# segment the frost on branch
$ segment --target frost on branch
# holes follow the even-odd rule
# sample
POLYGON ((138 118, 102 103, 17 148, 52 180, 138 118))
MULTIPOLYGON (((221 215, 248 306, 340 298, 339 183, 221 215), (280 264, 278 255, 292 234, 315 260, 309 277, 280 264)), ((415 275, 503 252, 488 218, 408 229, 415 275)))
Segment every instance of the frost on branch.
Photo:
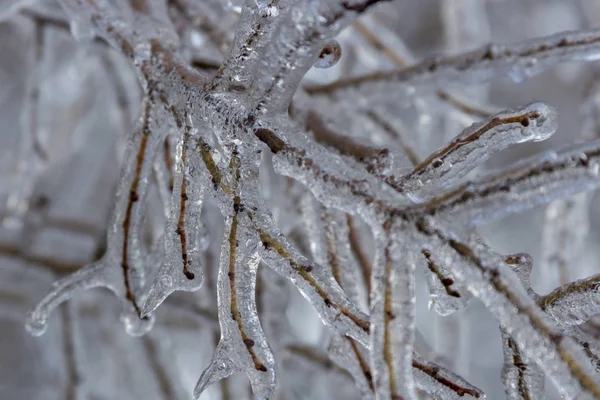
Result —
MULTIPOLYGON (((154 325, 166 337, 184 314, 202 322, 193 337, 199 351, 186 351, 185 369, 176 359, 161 376, 166 381, 200 367, 204 369, 191 393, 197 399, 219 392, 220 398, 288 399, 301 392, 323 398, 404 399, 484 399, 486 394, 471 382, 468 364, 457 374, 427 346, 418 301, 420 272, 425 274, 431 310, 460 322, 479 303, 500 325, 504 359, 501 380, 510 399, 541 398, 547 376, 564 398, 600 398, 598 337, 585 328, 600 311, 598 274, 572 282, 571 264, 582 263, 590 222, 593 190, 600 186, 600 153, 594 84, 583 103, 584 130, 573 145, 515 161, 515 153, 528 144, 547 140, 558 130, 576 130, 569 124, 559 127, 557 110, 542 99, 492 107, 483 96, 469 96, 464 85, 488 83, 505 76, 520 82, 563 63, 598 60, 600 39, 598 30, 562 32, 505 45, 485 45, 468 32, 468 24, 487 25, 482 7, 444 5, 444 19, 455 54, 418 60, 385 18, 412 6, 380 0, 249 0, 244 2, 135 0, 130 2, 59 0, 60 7, 27 2, 9 2, 0 9, 0 19, 29 26, 28 70, 21 120, 14 173, 23 178, 22 185, 2 184, 2 222, 18 240, 7 250, 11 256, 37 260, 25 244, 36 230, 53 221, 35 201, 38 181, 54 172, 45 147, 53 143, 40 133, 49 99, 39 94, 53 70, 44 67, 54 33, 78 47, 102 53, 103 67, 117 87, 114 112, 123 131, 118 139, 121 169, 102 251, 79 270, 59 279, 27 316, 27 331, 37 336, 44 332, 58 306, 92 288, 105 287, 119 300, 126 332, 134 336, 146 334, 154 325), (483 226, 548 203, 539 269, 534 258, 524 253, 502 255, 487 238, 483 226), (538 270, 561 274, 542 296, 533 291, 538 270), (503 168, 489 171, 485 162, 513 157, 503 168), (133 104, 126 89, 140 88, 141 104, 133 104), (298 305, 297 291, 314 310, 314 317, 298 305), (117 53, 136 83, 114 61, 117 53), (462 46, 479 48, 463 53, 459 37, 468 38, 462 46), (137 124, 128 118, 139 107, 137 124), (339 389, 337 381, 356 385, 339 389)), ((471 337, 480 322, 471 320, 460 332, 471 337)))

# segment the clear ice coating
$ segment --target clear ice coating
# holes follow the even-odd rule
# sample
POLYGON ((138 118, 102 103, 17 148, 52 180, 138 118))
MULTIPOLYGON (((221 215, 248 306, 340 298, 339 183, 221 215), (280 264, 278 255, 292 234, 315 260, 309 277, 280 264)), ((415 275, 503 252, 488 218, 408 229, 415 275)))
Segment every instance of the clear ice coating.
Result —
POLYGON ((423 187, 431 187, 434 179, 439 182, 436 186, 448 186, 457 182, 495 153, 517 144, 530 141, 534 142, 544 140, 551 136, 557 129, 557 115, 554 109, 542 103, 534 103, 519 109, 504 111, 493 115, 487 120, 473 124, 467 128, 447 145, 434 153, 418 165, 410 176, 401 184, 404 189, 413 192, 424 191, 423 187))
MULTIPOLYGON (((506 397, 510 399, 537 398, 543 396, 544 388, 544 376, 540 367, 523 355, 514 341, 506 331, 502 330, 502 336, 504 359, 504 365, 502 371, 502 375, 506 397)), ((509 255, 505 258, 504 262, 514 271, 525 286, 529 287, 530 275, 532 271, 532 259, 530 255, 523 253, 509 255)), ((529 288, 528 289, 529 294, 536 298, 536 294, 529 288)))
MULTIPOLYGON (((192 127, 187 124, 183 137, 177 147, 175 156, 170 203, 164 241, 164 256, 153 283, 149 288, 146 300, 142 310, 142 315, 146 315, 157 308, 170 294, 177 290, 194 291, 200 289, 203 278, 203 268, 200 255, 208 248, 206 228, 201 218, 204 192, 198 172, 193 165, 195 160, 193 154, 193 137, 197 136, 197 132, 192 132, 192 127)), ((167 153, 162 157, 169 157, 167 153)))
POLYGON ((194 390, 194 398, 199 398, 203 391, 211 384, 230 375, 236 371, 244 371, 251 381, 253 394, 260 399, 269 399, 275 389, 276 369, 275 359, 260 325, 256 308, 255 297, 256 282, 259 260, 256 250, 258 243, 254 235, 248 233, 241 222, 243 217, 234 211, 233 215, 227 217, 225 234, 223 242, 217 288, 219 295, 219 321, 221 329, 221 337, 212 359, 200 378, 194 390))
MULTIPOLYGON (((474 0, 440 3, 437 42, 429 42, 421 27, 422 2, 395 3, 382 0, 202 0, 60 1, 43 3, 9 0, 0 4, 0 136, 0 322, 18 320, 21 327, 25 301, 39 300, 27 314, 25 327, 35 340, 0 329, 0 352, 27 352, 40 346, 69 365, 56 367, 73 382, 64 397, 53 384, 48 398, 170 398, 271 399, 475 399, 496 398, 501 382, 508 399, 536 399, 551 390, 568 399, 600 399, 600 278, 597 262, 594 191, 600 184, 600 115, 597 67, 584 65, 600 58, 600 32, 578 23, 583 15, 598 21, 600 9, 589 1, 567 3, 531 1, 531 10, 511 0, 484 5, 474 0), (108 316, 120 313, 93 288, 105 288, 116 297, 126 334, 145 337, 133 342, 110 325, 108 316), (506 95, 517 90, 500 77, 520 83, 533 77, 560 85, 531 84, 535 92, 514 100, 506 95), (56 282, 40 300, 38 280, 43 270, 56 282), (534 23, 556 13, 562 32, 534 23), (419 58, 424 47, 445 47, 448 55, 419 58), (539 224, 524 212, 547 205, 539 224), (551 147, 569 131, 571 144, 555 151, 551 147), (490 355, 484 366, 478 346, 483 340, 490 355), (121 165, 118 182, 111 180, 109 166, 121 165), (564 93, 569 86, 586 87, 585 94, 564 93), (500 334, 496 344, 487 337, 491 325, 500 334), (577 103, 579 118, 561 108, 577 103), (527 146, 547 151, 526 158, 527 146), (9 265, 17 260, 23 264, 20 277, 9 265), (418 300, 424 291, 433 317, 418 300), (457 348, 456 352, 439 349, 440 342, 457 348), (491 15, 506 8, 506 19, 491 15), (439 332, 429 334, 434 317, 439 332), (475 313, 492 314, 493 323, 475 313), (189 372, 204 367, 200 378, 189 372)), ((0 398, 33 398, 4 391, 26 380, 1 369, 0 398)), ((34 382, 58 382, 57 375, 38 380, 37 369, 30 374, 34 382)))

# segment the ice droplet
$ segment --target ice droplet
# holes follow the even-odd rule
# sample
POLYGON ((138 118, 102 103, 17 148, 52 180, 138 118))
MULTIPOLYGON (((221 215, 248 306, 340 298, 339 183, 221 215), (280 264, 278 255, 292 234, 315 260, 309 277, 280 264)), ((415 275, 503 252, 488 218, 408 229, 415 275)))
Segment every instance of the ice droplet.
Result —
POLYGON ((152 328, 155 320, 154 315, 150 314, 141 318, 139 316, 136 311, 132 309, 133 310, 125 310, 121 315, 121 320, 124 325, 127 334, 133 337, 137 337, 142 336, 150 331, 152 328))
POLYGON ((279 10, 278 6, 274 5, 272 5, 272 2, 268 2, 265 4, 259 4, 258 9, 262 18, 271 19, 271 18, 275 18, 279 16, 279 10))
POLYGON ((319 56, 314 64, 314 68, 329 68, 335 65, 340 59, 342 54, 342 50, 340 44, 335 40, 330 40, 323 48, 319 56))
POLYGON ((91 41, 95 37, 95 33, 93 27, 87 22, 79 18, 78 18, 71 21, 70 26, 70 30, 73 37, 79 41, 91 41))
POLYGON ((525 110, 527 112, 532 112, 537 114, 532 118, 522 120, 522 125, 527 128, 529 127, 532 129, 524 129, 523 133, 528 136, 531 135, 531 140, 536 142, 548 139, 557 129, 558 125, 557 121, 558 117, 557 111, 552 107, 540 102, 536 102, 528 106, 525 110))
POLYGON ((34 311, 32 311, 27 314, 26 323, 25 327, 28 333, 36 337, 43 335, 46 330, 47 326, 47 320, 34 311))

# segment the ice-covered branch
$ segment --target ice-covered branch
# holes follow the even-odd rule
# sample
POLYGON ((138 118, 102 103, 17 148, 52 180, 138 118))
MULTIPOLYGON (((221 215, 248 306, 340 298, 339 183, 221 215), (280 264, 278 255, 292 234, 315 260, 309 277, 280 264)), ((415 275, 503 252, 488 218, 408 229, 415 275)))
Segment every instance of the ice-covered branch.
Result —
POLYGON ((430 294, 431 308, 441 315, 446 316, 464 307, 471 300, 472 296, 461 283, 456 281, 446 265, 450 262, 461 262, 461 260, 457 260, 444 249, 436 249, 436 251, 431 251, 427 249, 422 249, 421 253, 425 261, 427 281, 430 294))
POLYGON ((536 159, 524 160, 512 168, 485 176, 474 183, 468 182, 425 203, 407 209, 409 214, 425 214, 450 219, 473 226, 485 224, 503 217, 508 214, 520 212, 546 203, 558 198, 566 197, 579 192, 593 190, 600 185, 598 175, 600 156, 600 142, 595 141, 560 153, 549 153, 536 159))
MULTIPOLYGON (((414 353, 412 362, 415 378, 415 383, 418 389, 426 393, 437 400, 459 400, 484 399, 485 395, 481 390, 470 384, 462 378, 439 365, 424 359, 421 355, 414 353)), ((297 356, 310 361, 321 366, 325 369, 331 369, 326 356, 309 347, 295 345, 287 347, 287 350, 297 356)), ((347 372, 341 368, 332 370, 341 373, 347 372)), ((370 399, 374 397, 366 396, 365 399, 370 399)))
POLYGON ((141 301, 146 273, 141 252, 139 235, 153 170, 153 159, 159 148, 164 142, 167 130, 168 118, 159 125, 158 121, 167 116, 159 114, 154 93, 149 93, 137 128, 130 139, 125 152, 122 175, 107 235, 107 251, 99 262, 85 266, 79 271, 58 282, 53 289, 35 308, 28 317, 28 329, 33 333, 38 335, 44 332, 49 314, 61 303, 89 288, 98 287, 107 287, 117 295, 123 304, 123 318, 127 331, 132 334, 143 334, 150 328, 152 319, 141 315, 141 301))
POLYGON ((314 264, 304 257, 297 253, 287 241, 282 241, 283 237, 279 232, 267 233, 274 228, 269 226, 261 227, 264 223, 256 222, 262 244, 259 253, 265 262, 277 272, 287 277, 303 294, 311 303, 323 320, 340 332, 357 340, 364 346, 368 345, 369 322, 367 316, 359 310, 357 306, 352 303, 347 299, 331 274, 324 268, 314 264))
POLYGON ((44 163, 48 162, 48 156, 42 145, 40 138, 39 113, 39 103, 42 80, 42 66, 44 66, 44 50, 45 24, 35 22, 30 52, 29 67, 31 71, 27 84, 27 90, 22 108, 21 123, 22 131, 17 166, 19 178, 17 183, 8 197, 6 207, 8 215, 3 222, 10 226, 17 227, 23 224, 23 218, 29 209, 35 184, 44 163))
POLYGON ((557 115, 555 110, 541 103, 534 103, 523 108, 504 111, 494 115, 488 119, 472 125, 466 129, 446 146, 435 152, 417 166, 410 175, 402 179, 399 185, 404 190, 412 192, 421 192, 423 187, 445 187, 454 184, 495 153, 514 145, 528 141, 539 141, 544 140, 554 133, 557 127, 557 115))
MULTIPOLYGON (((290 242, 280 233, 268 212, 251 197, 240 196, 240 202, 241 212, 247 215, 253 226, 255 234, 262 244, 258 248, 259 256, 276 271, 289 279, 310 301, 319 313, 321 317, 339 331, 356 339, 363 345, 367 345, 367 334, 369 329, 367 317, 358 310, 357 306, 350 302, 339 287, 330 271, 311 262, 294 249, 290 242)), ((203 156, 203 161, 210 176, 209 180, 214 183, 213 189, 214 195, 218 198, 224 199, 232 195, 231 188, 224 183, 222 172, 210 153, 210 145, 202 141, 200 145, 203 156)), ((249 193, 254 193, 257 185, 247 178, 243 183, 249 193)))
MULTIPOLYGON (((308 236, 311 240, 311 248, 315 262, 321 265, 329 267, 336 281, 354 303, 359 304, 359 292, 358 265, 353 259, 350 248, 345 240, 349 234, 346 217, 340 211, 327 210, 308 193, 302 201, 308 236)), ((328 349, 329 358, 340 367, 346 369, 352 377, 365 399, 373 398, 373 383, 364 348, 357 343, 354 339, 334 333, 332 333, 328 349)))
POLYGON ((414 264, 407 252, 408 248, 395 241, 396 234, 393 222, 388 220, 380 229, 374 232, 376 247, 374 267, 371 276, 370 319, 371 326, 370 335, 370 362, 377 399, 416 398, 411 365, 414 336, 414 264))
POLYGON ((462 378, 454 373, 434 363, 428 361, 416 353, 414 353, 412 362, 414 374, 415 385, 420 389, 431 395, 435 400, 449 399, 458 400, 481 399, 485 399, 484 393, 476 387, 470 384, 462 378))
POLYGON ((284 1, 274 0, 267 0, 255 1, 249 0, 244 4, 230 53, 219 70, 212 85, 219 86, 226 85, 227 90, 238 92, 246 91, 257 71, 256 70, 260 65, 260 55, 265 47, 271 40, 273 34, 281 22, 283 15, 288 11, 284 1))
MULTIPOLYGON (((414 59, 400 39, 391 31, 368 16, 363 21, 358 20, 354 23, 353 27, 370 43, 373 48, 380 51, 400 69, 406 68, 408 64, 412 64, 414 59), (383 40, 377 36, 376 31, 395 44, 395 46, 389 45, 383 40)), ((477 119, 486 118, 493 114, 492 107, 486 105, 476 104, 462 96, 452 93, 447 90, 438 90, 436 93, 438 99, 450 106, 457 111, 473 117, 477 119)))
POLYGON ((309 141, 299 133, 286 132, 285 136, 289 143, 287 143, 273 131, 269 129, 262 128, 255 131, 255 136, 269 148, 274 155, 275 168, 277 172, 298 180, 309 187, 317 199, 329 206, 340 209, 353 214, 362 212, 368 215, 372 215, 371 205, 378 200, 382 203, 393 204, 400 204, 407 202, 403 197, 394 192, 394 190, 367 173, 361 173, 360 171, 343 169, 344 163, 332 153, 309 141))
POLYGON ((539 303, 540 307, 558 323, 567 326, 582 324, 595 315, 600 314, 600 275, 595 275, 588 278, 569 283, 558 288, 546 295, 540 298, 539 303))
MULTIPOLYGON (((504 364, 502 372, 503 381, 507 398, 513 400, 523 400, 542 397, 544 390, 544 376, 539 366, 534 363, 529 361, 522 353, 515 342, 506 331, 501 329, 504 358, 504 364)), ((521 280, 524 286, 532 297, 536 298, 535 294, 529 287, 529 281, 532 268, 532 258, 527 254, 513 254, 505 258, 504 262, 512 268, 521 280)))
POLYGON ((362 279, 366 286, 366 291, 368 295, 371 291, 370 282, 370 278, 372 271, 372 264, 366 253, 364 248, 360 240, 360 234, 357 228, 357 224, 355 220, 351 215, 347 214, 348 232, 348 241, 350 248, 360 267, 362 279))
POLYGON ((433 246, 449 247, 467 262, 449 265, 452 271, 487 308, 499 321, 501 326, 510 336, 522 352, 537 363, 555 383, 564 396, 575 397, 584 392, 596 397, 600 396, 600 385, 593 371, 586 360, 586 355, 574 340, 562 334, 556 325, 547 317, 530 296, 515 272, 507 269, 504 258, 491 252, 480 245, 472 245, 447 232, 445 228, 431 220, 421 220, 417 225, 418 232, 433 246))
POLYGON ((195 291, 200 288, 203 278, 203 267, 201 261, 201 253, 208 247, 206 230, 200 218, 200 214, 203 203, 204 190, 203 183, 194 166, 200 160, 194 160, 194 145, 192 136, 197 135, 188 117, 185 121, 178 121, 184 133, 177 147, 176 160, 170 206, 166 231, 164 258, 156 276, 154 284, 149 288, 147 300, 143 310, 144 314, 154 310, 168 296, 176 290, 195 291))
MULTIPOLYGON (((451 372, 421 357, 424 340, 415 342, 415 262, 427 275, 433 309, 445 316, 465 306, 472 297, 478 298, 500 323, 505 354, 504 380, 509 398, 541 397, 542 370, 555 381, 564 398, 600 398, 598 345, 580 325, 599 313, 598 276, 568 284, 539 299, 528 284, 531 259, 524 255, 503 256, 490 249, 475 228, 505 216, 600 186, 600 141, 594 141, 557 153, 547 153, 466 182, 467 176, 492 155, 521 143, 544 140, 556 130, 556 111, 540 102, 494 114, 440 87, 457 84, 481 83, 505 74, 519 80, 563 62, 600 58, 600 32, 595 30, 559 34, 506 46, 494 45, 454 56, 433 58, 408 68, 411 58, 399 40, 379 17, 355 25, 357 31, 337 34, 385 0, 254 0, 225 2, 207 0, 199 4, 186 0, 60 0, 68 20, 31 11, 22 20, 70 30, 81 40, 97 38, 115 48, 131 64, 144 94, 140 120, 134 128, 127 119, 135 108, 125 90, 117 91, 118 128, 128 132, 120 179, 106 237, 106 251, 101 258, 58 282, 28 316, 28 330, 41 335, 51 312, 63 302, 89 288, 106 287, 121 300, 126 331, 137 336, 151 328, 154 311, 167 300, 171 324, 174 308, 196 312, 208 322, 209 342, 213 344, 217 314, 221 331, 214 354, 193 392, 196 398, 210 385, 238 371, 247 374, 254 397, 273 399, 277 387, 276 357, 286 350, 320 365, 328 361, 310 346, 296 344, 296 313, 287 280, 304 296, 330 331, 321 345, 340 368, 318 368, 318 372, 347 370, 365 399, 415 399, 422 390, 435 399, 485 398, 482 392, 451 372), (446 117, 482 118, 422 161, 442 124, 456 125, 446 117), (352 66, 351 57, 371 56, 375 48, 401 69, 348 78, 352 71, 365 70, 368 63, 352 66), (331 67, 341 58, 341 69, 328 71, 342 78, 332 84, 300 88, 309 69, 331 67), (208 289, 195 295, 193 308, 166 299, 176 291, 197 291, 205 280, 208 289), (422 134, 417 148, 405 132, 422 134), (367 47, 347 42, 367 40, 367 47), (450 106, 437 113, 440 101, 450 106), (233 37, 233 20, 240 18, 233 37)), ((35 126, 35 76, 26 109, 31 127, 35 126)), ((241 396, 229 383, 221 383, 222 398, 241 396)), ((106 56, 103 61, 111 78, 121 72, 106 56)), ((36 129, 26 129, 31 143, 36 129)), ((109 84, 122 87, 121 78, 109 84)))
POLYGON ((391 155, 389 149, 375 147, 359 143, 351 138, 340 134, 331 130, 320 115, 314 109, 307 112, 306 121, 306 129, 312 133, 317 143, 321 144, 328 148, 334 149, 339 154, 353 159, 364 167, 367 172, 385 182, 392 185, 394 184, 394 180, 387 175, 385 171, 389 171, 391 164, 390 159, 391 155))
MULTIPOLYGON (((255 300, 255 290, 259 259, 257 253, 258 241, 255 234, 247 231, 248 223, 242 219, 249 217, 242 212, 238 189, 234 187, 235 195, 232 212, 227 217, 222 249, 218 280, 219 304, 219 319, 221 330, 221 337, 209 366, 205 370, 199 380, 194 391, 194 396, 197 400, 208 385, 226 377, 239 370, 244 371, 250 380, 254 395, 261 399, 269 399, 275 388, 276 365, 274 356, 267 342, 259 322, 255 300)), ((239 182, 239 170, 237 170, 235 180, 239 182)))
POLYGON ((397 71, 375 73, 341 80, 327 85, 307 87, 307 92, 311 94, 325 94, 353 88, 360 89, 365 93, 372 93, 384 90, 391 90, 390 85, 395 85, 396 91, 410 87, 433 88, 461 83, 466 84, 480 83, 502 76, 508 76, 517 82, 561 63, 572 61, 596 61, 600 56, 600 32, 596 30, 590 31, 558 33, 550 36, 538 38, 511 45, 502 45, 494 44, 468 53, 452 56, 429 58, 416 65, 397 71))
POLYGON ((323 48, 327 46, 327 42, 332 39, 345 27, 352 23, 357 17, 378 4, 390 0, 335 0, 316 3, 309 3, 298 5, 296 11, 302 11, 302 20, 298 19, 299 12, 290 12, 283 18, 278 30, 276 40, 271 41, 265 48, 262 57, 263 61, 252 87, 252 96, 257 102, 257 110, 267 110, 273 113, 281 113, 286 109, 306 72, 320 59, 332 53, 323 54, 323 48), (300 22, 302 29, 297 28, 300 22))

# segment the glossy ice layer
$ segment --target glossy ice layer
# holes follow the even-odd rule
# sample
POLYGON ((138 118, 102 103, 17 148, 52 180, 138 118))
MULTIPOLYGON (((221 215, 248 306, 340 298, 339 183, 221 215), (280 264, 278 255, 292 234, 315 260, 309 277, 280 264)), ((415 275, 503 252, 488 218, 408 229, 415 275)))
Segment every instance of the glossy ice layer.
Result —
MULTIPOLYGON (((60 6, 13 2, 0 6, 0 20, 12 25, 0 34, 0 53, 15 59, 13 68, 0 68, 0 76, 7 89, 0 92, 1 115, 18 114, 18 123, 8 122, 1 151, 0 196, 2 254, 48 266, 58 280, 26 315, 26 330, 38 337, 60 319, 71 367, 67 373, 77 385, 65 398, 109 398, 332 399, 484 399, 478 371, 496 365, 495 381, 510 399, 541 398, 546 378, 565 399, 600 398, 598 331, 594 319, 600 312, 599 277, 586 248, 593 221, 591 192, 600 186, 600 150, 596 85, 588 85, 581 109, 583 130, 571 146, 526 158, 520 156, 527 146, 551 146, 555 131, 579 129, 573 121, 562 123, 550 99, 533 94, 524 102, 487 98, 507 88, 465 87, 507 77, 518 83, 561 64, 560 74, 573 78, 572 61, 596 61, 600 56, 600 33, 596 30, 565 31, 521 41, 498 37, 503 44, 484 44, 497 36, 487 10, 510 2, 443 4, 438 15, 445 42, 427 45, 448 48, 453 55, 417 59, 399 37, 398 31, 418 43, 424 34, 407 18, 397 25, 393 16, 423 6, 382 0, 113 1, 103 0, 59 0, 60 6), (89 304, 90 289, 106 288, 121 309, 120 318, 129 336, 148 335, 131 345, 101 323, 105 315, 118 315, 106 299, 89 304), (513 216, 497 236, 529 235, 530 254, 496 252, 495 222, 513 216), (514 215, 548 204, 541 237, 534 226, 513 225, 514 215), (106 362, 105 345, 131 357, 131 363, 106 362), (117 189, 99 170, 120 164, 117 189), (136 390, 103 382, 113 371, 136 390), (484 365, 480 345, 484 340, 491 353, 484 365), (76 253, 67 266, 52 260, 76 253), (431 312, 437 312, 436 332, 431 334, 431 312), (11 97, 22 88, 22 106, 11 97), (487 172, 487 161, 504 167, 487 172), (99 211, 109 197, 113 209, 99 211), (47 197, 55 186, 62 196, 47 197)), ((31 293, 19 286, 1 301, 28 302, 31 293)), ((560 110, 575 99, 572 93, 558 101, 560 110)), ((510 27, 535 25, 512 18, 510 27)))

